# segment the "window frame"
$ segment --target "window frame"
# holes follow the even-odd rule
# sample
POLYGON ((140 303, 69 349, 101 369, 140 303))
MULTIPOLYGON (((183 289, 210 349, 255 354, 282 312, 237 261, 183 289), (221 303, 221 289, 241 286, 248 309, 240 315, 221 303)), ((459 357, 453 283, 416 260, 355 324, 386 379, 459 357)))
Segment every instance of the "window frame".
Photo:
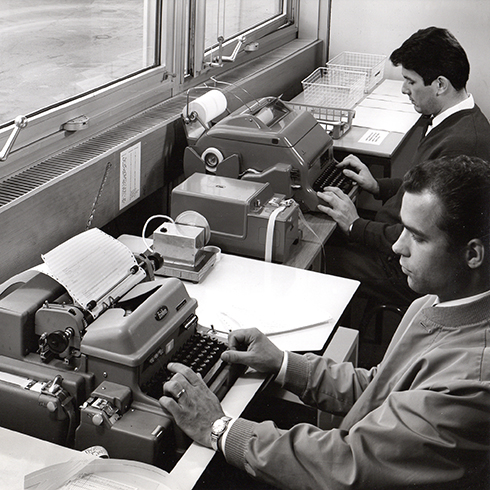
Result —
MULTIPOLYGON (((286 11, 274 18, 253 27, 237 33, 232 37, 223 43, 223 55, 227 57, 231 55, 240 37, 246 37, 246 44, 260 41, 265 46, 261 47, 259 42, 259 50, 267 49, 267 36, 276 33, 278 30, 294 24, 297 30, 297 21, 293 13, 297 11, 298 0, 287 0, 286 11)), ((206 0, 196 0, 198 7, 198 15, 196 21, 196 43, 194 49, 194 62, 193 70, 194 76, 198 76, 211 70, 214 68, 208 65, 214 59, 218 52, 218 41, 210 48, 205 47, 205 6, 206 0)), ((239 61, 248 55, 242 50, 237 55, 236 61, 239 65, 239 61)))

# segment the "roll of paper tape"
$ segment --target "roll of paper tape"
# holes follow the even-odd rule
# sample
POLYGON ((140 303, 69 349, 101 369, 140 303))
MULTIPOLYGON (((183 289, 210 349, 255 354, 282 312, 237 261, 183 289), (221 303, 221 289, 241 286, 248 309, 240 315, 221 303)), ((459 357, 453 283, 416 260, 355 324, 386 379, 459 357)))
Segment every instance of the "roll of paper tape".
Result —
POLYGON ((185 117, 193 112, 196 112, 199 119, 206 124, 224 112, 227 107, 227 101, 225 96, 220 90, 210 90, 210 91, 198 98, 192 101, 184 108, 183 115, 185 117))

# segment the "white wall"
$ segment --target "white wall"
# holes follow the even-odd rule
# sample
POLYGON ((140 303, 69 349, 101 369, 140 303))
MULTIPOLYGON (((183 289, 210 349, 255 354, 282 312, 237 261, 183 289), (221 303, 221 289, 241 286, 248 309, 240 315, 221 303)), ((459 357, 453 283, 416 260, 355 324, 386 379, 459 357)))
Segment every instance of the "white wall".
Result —
MULTIPOLYGON (((393 50, 397 48, 413 33, 419 29, 431 26, 443 27, 449 29, 464 47, 470 62, 470 79, 468 83, 468 91, 474 95, 476 101, 488 118, 490 117, 490 0, 332 0, 332 10, 329 46, 329 59, 344 51, 390 55, 393 50)), ((385 71, 385 78, 401 78, 400 67, 396 68, 387 60, 385 71)))

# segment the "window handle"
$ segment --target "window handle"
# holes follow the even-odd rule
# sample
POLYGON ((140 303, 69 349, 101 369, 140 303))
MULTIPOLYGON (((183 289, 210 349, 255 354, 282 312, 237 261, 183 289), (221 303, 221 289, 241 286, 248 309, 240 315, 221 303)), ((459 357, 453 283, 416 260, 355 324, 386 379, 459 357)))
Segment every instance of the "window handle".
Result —
POLYGON ((237 56, 240 49, 244 44, 247 39, 243 36, 237 39, 237 43, 231 55, 229 56, 223 56, 223 45, 224 39, 221 35, 218 38, 218 57, 213 61, 207 64, 209 66, 218 67, 222 67, 224 62, 234 62, 237 56))
POLYGON ((3 148, 0 152, 0 161, 5 161, 8 157, 11 151, 15 141, 20 131, 27 126, 28 122, 27 117, 23 116, 16 116, 14 123, 14 128, 12 132, 6 142, 3 148))

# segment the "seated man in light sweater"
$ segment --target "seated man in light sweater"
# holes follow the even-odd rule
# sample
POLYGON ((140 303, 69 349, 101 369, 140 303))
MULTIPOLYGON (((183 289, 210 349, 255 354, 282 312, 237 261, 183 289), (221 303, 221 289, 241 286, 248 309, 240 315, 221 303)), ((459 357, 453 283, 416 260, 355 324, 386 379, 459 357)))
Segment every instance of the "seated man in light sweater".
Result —
MULTIPOLYGON (((490 162, 490 124, 466 89, 470 66, 465 51, 451 33, 442 28, 430 27, 416 32, 391 54, 390 59, 395 66, 401 66, 404 80, 402 92, 409 97, 416 111, 426 116, 433 116, 432 123, 419 143, 408 168, 415 163, 444 156, 466 155, 478 157, 490 162)), ((388 303, 406 307, 419 295, 407 286, 404 274, 392 249, 402 230, 399 215, 402 194, 400 190, 401 179, 375 179, 366 166, 357 157, 350 155, 341 162, 341 166, 350 166, 343 172, 358 182, 362 189, 372 194, 384 203, 373 220, 360 218, 355 206, 348 196, 337 188, 328 187, 318 194, 323 202, 318 208, 336 221, 341 232, 336 234, 337 242, 329 240, 326 247, 326 273, 359 280, 361 284, 358 293, 379 303, 388 303)))
POLYGON ((410 287, 424 295, 411 305, 401 322, 380 364, 368 371, 348 363, 340 363, 312 354, 301 355, 282 351, 256 329, 234 331, 229 338, 230 350, 222 354, 223 361, 247 365, 261 372, 276 375, 276 382, 301 397, 304 402, 321 410, 346 415, 339 429, 323 430, 309 424, 298 424, 287 430, 281 430, 271 420, 259 423, 240 418, 229 421, 216 398, 192 370, 180 364, 169 364, 169 369, 176 374, 165 385, 161 404, 188 435, 197 442, 222 452, 229 463, 278 488, 319 490, 348 488, 375 489, 489 489, 490 478, 490 166, 482 160, 462 156, 435 160, 417 165, 405 176, 401 215, 403 230, 393 247, 410 287))

